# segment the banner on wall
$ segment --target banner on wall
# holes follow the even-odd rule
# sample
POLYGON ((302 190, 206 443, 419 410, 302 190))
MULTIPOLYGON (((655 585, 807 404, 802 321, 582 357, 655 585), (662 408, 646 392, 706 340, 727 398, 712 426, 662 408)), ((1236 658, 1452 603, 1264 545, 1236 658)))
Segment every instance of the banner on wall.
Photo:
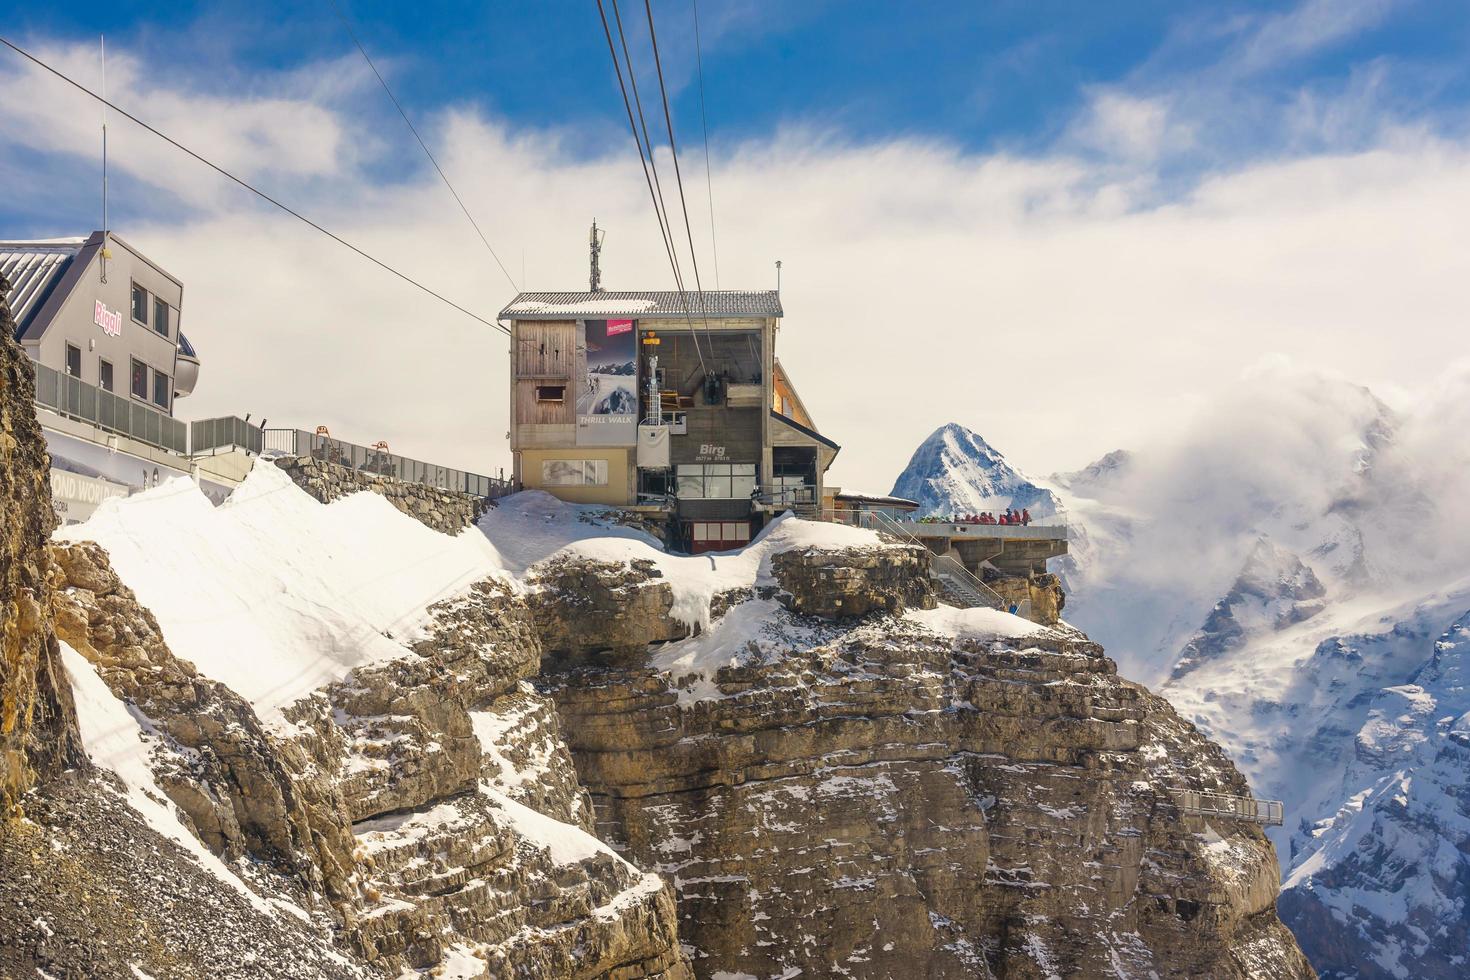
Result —
POLYGON ((637 442, 638 400, 636 322, 630 319, 584 320, 578 329, 578 369, 576 375, 576 444, 587 446, 634 446, 637 442))

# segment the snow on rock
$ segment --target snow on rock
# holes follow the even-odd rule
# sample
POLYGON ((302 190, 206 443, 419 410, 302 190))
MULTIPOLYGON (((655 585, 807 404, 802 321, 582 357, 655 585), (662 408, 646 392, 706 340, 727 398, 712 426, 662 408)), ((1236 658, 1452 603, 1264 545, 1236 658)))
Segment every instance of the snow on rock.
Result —
POLYGON ((1404 978, 1463 976, 1470 963, 1470 926, 1465 899, 1470 893, 1470 737, 1470 612, 1465 612, 1430 647, 1430 654, 1409 684, 1385 686, 1373 698, 1354 740, 1356 748, 1343 780, 1344 801, 1338 810, 1294 836, 1292 869, 1283 886, 1282 911, 1325 976, 1349 976, 1364 959, 1371 960, 1384 975, 1404 978))
POLYGON ((545 555, 523 547, 518 553, 518 560, 532 559, 527 570, 533 574, 557 563, 582 561, 622 567, 642 566, 672 590, 673 604, 670 615, 690 631, 708 628, 717 595, 764 586, 777 586, 770 563, 775 555, 791 552, 838 552, 855 548, 886 550, 899 547, 870 530, 831 523, 802 520, 788 514, 773 520, 747 547, 735 551, 689 556, 670 554, 645 535, 620 528, 609 534, 581 520, 585 510, 571 505, 550 506, 544 501, 534 500, 480 525, 497 545, 512 537, 522 537, 519 527, 529 524, 531 531, 523 537, 536 538, 545 555))
POLYGON ((72 686, 83 747, 92 763, 116 775, 122 782, 128 804, 142 816, 149 827, 184 848, 210 873, 248 898, 258 911, 275 915, 278 906, 251 891, 241 879, 179 822, 171 803, 155 781, 149 758, 156 737, 146 719, 137 714, 126 704, 115 697, 87 660, 64 642, 61 647, 63 663, 72 686))
POLYGON ((485 536, 471 532, 452 537, 428 529, 375 494, 361 492, 323 507, 272 465, 257 465, 224 504, 216 508, 190 480, 181 477, 133 497, 109 499, 87 522, 58 530, 58 540, 93 540, 106 548, 116 571, 157 618, 172 651, 248 699, 267 724, 283 725, 280 710, 325 684, 341 680, 355 667, 407 655, 430 606, 502 571, 504 562, 485 536))
POLYGON ((962 609, 946 605, 940 605, 930 610, 908 610, 904 617, 939 635, 970 640, 1017 639, 1042 633, 1052 633, 1049 629, 1018 616, 1003 611, 983 607, 968 609, 962 609))

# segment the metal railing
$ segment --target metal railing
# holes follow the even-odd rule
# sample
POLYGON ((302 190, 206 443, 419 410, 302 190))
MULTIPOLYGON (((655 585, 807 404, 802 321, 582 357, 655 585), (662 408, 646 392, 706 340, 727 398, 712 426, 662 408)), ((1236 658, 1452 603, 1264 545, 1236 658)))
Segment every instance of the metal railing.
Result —
POLYGON ((36 364, 36 403, 62 416, 94 425, 102 429, 181 456, 188 454, 188 434, 186 424, 163 413, 149 405, 128 397, 115 394, 40 364, 36 364))
POLYGON ((1243 820, 1267 826, 1282 826, 1284 819, 1284 805, 1281 801, 1243 797, 1204 791, 1181 789, 1173 789, 1171 792, 1180 808, 1186 813, 1197 815, 1243 820))
MULTIPOLYGON (((930 571, 932 576, 945 582, 956 596, 971 603, 972 608, 982 606, 1004 611, 1007 607, 1004 599, 972 573, 958 560, 950 555, 936 555, 930 551, 930 571)), ((863 510, 830 510, 822 512, 825 519, 872 529, 929 550, 926 544, 901 523, 881 511, 863 510)))
POLYGON ((810 484, 774 486, 765 485, 757 487, 753 498, 757 503, 769 506, 788 508, 799 514, 815 515, 819 510, 816 487, 810 484))
POLYGON ((237 417, 231 416, 190 422, 190 455, 200 455, 206 452, 213 453, 222 448, 238 448, 250 453, 261 454, 264 446, 264 434, 261 428, 237 417))
POLYGON ((285 454, 301 457, 309 457, 345 466, 363 472, 385 476, 404 481, 491 498, 504 496, 514 491, 513 482, 503 477, 491 477, 428 463, 399 455, 299 429, 266 429, 263 433, 263 452, 267 454, 285 454))

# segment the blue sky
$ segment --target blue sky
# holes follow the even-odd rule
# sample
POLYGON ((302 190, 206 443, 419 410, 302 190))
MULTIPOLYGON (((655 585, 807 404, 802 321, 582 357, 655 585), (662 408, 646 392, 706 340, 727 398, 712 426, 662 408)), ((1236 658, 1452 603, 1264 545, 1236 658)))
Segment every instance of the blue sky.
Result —
MULTIPOLYGON (((930 4, 806 2, 794 4, 707 0, 702 6, 706 98, 716 150, 793 127, 817 129, 840 139, 862 142, 900 137, 936 139, 967 151, 1039 153, 1062 139, 1095 93, 1112 86, 1189 97, 1189 88, 1214 75, 1210 97, 1229 97, 1240 114, 1234 125, 1203 131, 1168 171, 1186 179, 1245 157, 1275 154, 1302 135, 1282 132, 1280 116, 1307 93, 1332 99, 1365 87, 1402 118, 1425 118, 1459 129, 1470 93, 1464 53, 1470 43, 1470 5, 1426 2, 1260 3, 1043 3, 930 4), (1275 37, 1282 47, 1251 65, 1251 49, 1270 45, 1275 37), (1313 36, 1299 45, 1290 35, 1305 31, 1313 36)), ((510 126, 559 130, 571 152, 594 154, 629 145, 594 1, 475 4, 339 2, 410 112, 424 119, 448 106, 469 106, 510 126)), ((230 95, 278 90, 282 83, 330 86, 328 65, 357 57, 330 1, 301 4, 268 2, 247 4, 92 2, 22 5, 5 18, 4 30, 18 40, 90 43, 101 33, 146 64, 153 84, 186 83, 196 91, 230 95)), ((680 139, 694 149, 700 137, 691 4, 682 0, 654 2, 680 139)), ((380 92, 370 88, 337 95, 363 131, 396 124, 380 92)), ((384 179, 396 178, 423 166, 412 143, 392 139, 372 165, 384 179)), ((55 201, 22 209, 0 202, 0 220, 27 232, 55 201)), ((627 0, 622 10, 646 57, 641 3, 627 0)), ((649 71, 642 81, 651 99, 654 79, 649 71)))
MULTIPOLYGON (((1463 282, 1470 273, 1470 67, 1470 5, 1419 0, 1299 0, 1293 3, 704 3, 700 7, 722 286, 768 287, 775 258, 785 260, 783 358, 819 423, 843 444, 839 478, 883 490, 916 444, 943 422, 965 422, 1034 473, 1078 467, 1104 452, 1167 438, 1266 355, 1349 378, 1404 403, 1465 352, 1463 282), (979 387, 955 357, 1005 347, 1046 364, 1044 387, 1026 370, 990 373, 979 387)), ((483 326, 438 306, 117 119, 112 123, 112 226, 187 283, 184 317, 207 365, 187 414, 260 412, 482 471, 505 463, 504 351, 483 326)), ((511 293, 361 60, 329 3, 149 4, 121 2, 20 5, 0 16, 3 33, 95 85, 97 33, 108 35, 110 91, 119 103, 476 312, 492 317, 511 293)), ((581 287, 587 222, 610 228, 604 263, 610 288, 671 288, 671 278, 628 132, 595 3, 381 4, 338 0, 515 277, 537 289, 581 287)), ((97 108, 0 51, 0 237, 84 234, 98 223, 97 108)), ((690 3, 654 2, 702 268, 715 271, 702 160, 690 3)), ((640 2, 623 6, 649 111, 656 97, 640 2)))

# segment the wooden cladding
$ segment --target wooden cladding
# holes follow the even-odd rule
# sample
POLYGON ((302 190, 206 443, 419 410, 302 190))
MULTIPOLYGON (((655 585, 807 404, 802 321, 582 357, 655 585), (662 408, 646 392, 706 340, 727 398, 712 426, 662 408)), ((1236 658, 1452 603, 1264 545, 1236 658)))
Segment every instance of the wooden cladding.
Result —
POLYGON ((570 379, 575 365, 576 321, 561 321, 541 322, 517 322, 516 331, 517 342, 516 377, 521 378, 549 378, 570 379))
POLYGON ((574 400, 563 385, 554 386, 531 380, 517 380, 516 385, 516 407, 514 420, 515 424, 571 424, 575 422, 575 409, 574 400), (553 387, 562 387, 565 396, 559 401, 539 397, 548 394, 548 389, 553 387))

